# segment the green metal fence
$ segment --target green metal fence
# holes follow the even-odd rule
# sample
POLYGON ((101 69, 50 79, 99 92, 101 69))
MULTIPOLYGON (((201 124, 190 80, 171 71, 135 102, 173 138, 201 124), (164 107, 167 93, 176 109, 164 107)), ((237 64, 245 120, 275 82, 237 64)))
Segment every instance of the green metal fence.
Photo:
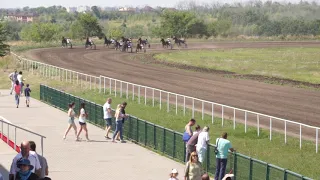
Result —
MULTIPOLYGON (((124 123, 124 136, 129 140, 137 143, 148 148, 163 154, 178 161, 183 162, 185 161, 185 156, 186 148, 185 144, 182 140, 182 133, 171 130, 146 121, 133 116, 129 116, 129 120, 124 123)), ((234 179, 241 180, 259 180, 263 179, 270 180, 307 180, 311 179, 301 175, 265 162, 248 157, 239 153, 230 153, 228 159, 228 164, 227 171, 233 170, 235 177, 234 179)), ((75 110, 79 112, 79 106, 81 102, 85 102, 89 114, 88 121, 93 124, 102 128, 104 128, 105 124, 103 117, 103 107, 95 103, 53 88, 41 84, 40 89, 40 99, 49 104, 64 111, 68 111, 68 103, 75 102, 76 104, 75 110)), ((214 145, 209 145, 208 147, 206 159, 203 166, 207 172, 214 174, 215 170, 215 162, 216 160, 214 152, 214 145)), ((112 129, 115 129, 114 125, 112 129)))

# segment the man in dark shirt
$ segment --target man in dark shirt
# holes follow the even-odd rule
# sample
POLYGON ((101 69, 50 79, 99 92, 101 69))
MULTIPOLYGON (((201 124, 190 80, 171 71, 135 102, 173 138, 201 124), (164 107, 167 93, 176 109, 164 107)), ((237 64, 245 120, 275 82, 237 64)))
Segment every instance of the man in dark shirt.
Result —
POLYGON ((24 92, 26 99, 26 103, 27 107, 29 107, 30 99, 31 88, 30 90, 29 85, 30 84, 27 84, 25 89, 24 92))
POLYGON ((189 161, 190 155, 193 151, 197 151, 196 150, 195 144, 196 145, 198 141, 198 137, 200 133, 201 129, 199 125, 197 125, 195 129, 195 131, 191 137, 188 141, 186 145, 187 145, 186 148, 186 162, 189 161))

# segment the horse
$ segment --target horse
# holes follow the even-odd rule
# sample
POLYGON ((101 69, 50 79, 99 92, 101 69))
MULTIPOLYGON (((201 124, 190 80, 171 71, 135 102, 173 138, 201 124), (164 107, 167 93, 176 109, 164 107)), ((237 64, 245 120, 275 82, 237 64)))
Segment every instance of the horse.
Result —
POLYGON ((165 41, 163 38, 159 41, 162 43, 163 48, 168 48, 170 45, 171 50, 172 49, 172 45, 170 41, 169 40, 165 41))
POLYGON ((107 47, 109 47, 110 44, 112 44, 112 41, 107 39, 107 37, 105 37, 104 40, 104 45, 107 47))
POLYGON ((88 49, 89 45, 92 50, 92 48, 96 49, 96 46, 92 40, 87 37, 85 44, 85 48, 88 49))
POLYGON ((187 45, 185 40, 183 39, 178 39, 178 38, 174 36, 173 39, 176 45, 177 43, 178 47, 180 47, 182 43, 183 45, 184 43, 186 49, 187 47, 187 45))
POLYGON ((139 51, 144 51, 145 54, 146 50, 146 48, 145 50, 144 45, 143 45, 140 40, 140 43, 138 40, 138 43, 136 47, 136 53, 139 51))
POLYGON ((138 40, 139 45, 140 44, 144 44, 142 45, 147 46, 147 44, 149 49, 151 47, 150 44, 147 39, 143 40, 140 38, 138 40))
POLYGON ((114 46, 115 50, 117 50, 121 48, 120 42, 119 42, 116 40, 114 40, 114 46))
POLYGON ((72 48, 72 46, 71 39, 63 37, 62 38, 62 47, 68 47, 69 44, 70 48, 72 48))

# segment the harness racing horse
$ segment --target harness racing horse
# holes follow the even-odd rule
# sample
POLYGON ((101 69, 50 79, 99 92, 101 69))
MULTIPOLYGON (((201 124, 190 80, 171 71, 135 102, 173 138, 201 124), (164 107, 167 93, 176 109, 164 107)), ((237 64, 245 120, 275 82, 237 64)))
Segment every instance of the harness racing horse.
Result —
POLYGON ((94 43, 91 39, 87 38, 86 40, 85 47, 87 50, 90 45, 91 50, 92 48, 96 49, 96 45, 94 43))
POLYGON ((115 50, 117 50, 121 48, 120 42, 119 42, 116 40, 114 40, 114 46, 115 50))
POLYGON ((173 39, 176 45, 177 43, 178 47, 180 47, 182 43, 183 45, 184 43, 186 49, 187 47, 187 45, 185 40, 183 39, 178 39, 178 38, 174 36, 173 39))
POLYGON ((136 53, 139 51, 143 51, 145 54, 146 50, 147 49, 145 49, 143 44, 141 42, 140 44, 141 40, 140 42, 138 40, 138 43, 136 47, 136 53))
POLYGON ((72 50, 72 44, 71 39, 62 37, 62 47, 68 47, 68 44, 72 50))
POLYGON ((126 38, 122 37, 123 46, 122 46, 121 50, 122 52, 127 51, 129 51, 129 47, 130 48, 130 52, 132 52, 132 44, 131 40, 130 40, 126 38))
POLYGON ((162 43, 163 48, 168 48, 170 45, 171 50, 173 47, 170 41, 168 39, 166 42, 163 38, 159 41, 162 43))
POLYGON ((106 35, 104 38, 104 45, 107 47, 109 47, 110 44, 112 44, 112 41, 107 39, 106 35))
POLYGON ((149 49, 151 47, 150 44, 147 39, 143 40, 140 38, 138 39, 138 43, 144 45, 146 48, 147 44, 149 49))

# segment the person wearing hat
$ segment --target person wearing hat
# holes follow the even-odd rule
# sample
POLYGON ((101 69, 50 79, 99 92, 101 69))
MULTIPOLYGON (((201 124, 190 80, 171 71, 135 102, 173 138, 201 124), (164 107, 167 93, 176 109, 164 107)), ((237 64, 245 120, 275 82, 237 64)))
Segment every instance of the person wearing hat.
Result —
POLYGON ((179 180, 177 179, 178 173, 177 169, 172 169, 172 171, 171 171, 169 180, 179 180))
POLYGON ((34 167, 31 165, 29 160, 24 158, 22 158, 17 162, 17 166, 20 170, 18 171, 16 175, 16 179, 14 180, 38 180, 39 178, 36 174, 32 172, 32 171, 34 167))

